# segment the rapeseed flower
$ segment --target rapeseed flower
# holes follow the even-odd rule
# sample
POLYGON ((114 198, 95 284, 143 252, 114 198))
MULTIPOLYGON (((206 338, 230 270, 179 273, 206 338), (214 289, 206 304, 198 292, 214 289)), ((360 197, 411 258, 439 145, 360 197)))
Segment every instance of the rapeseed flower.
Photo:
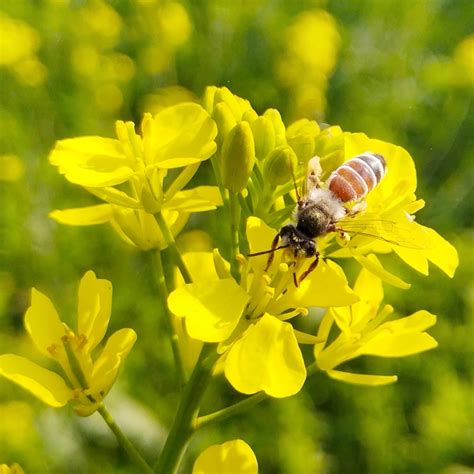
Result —
POLYGON ((357 357, 364 355, 387 357, 402 357, 422 352, 436 347, 437 343, 434 338, 424 331, 436 323, 436 316, 423 309, 406 317, 384 322, 393 313, 393 309, 389 304, 380 308, 384 294, 381 280, 365 269, 361 270, 354 288, 361 300, 347 307, 330 308, 322 319, 318 332, 318 341, 314 347, 314 353, 319 369, 324 371, 332 378, 350 383, 372 385, 380 385, 395 382, 398 378, 394 375, 387 376, 383 375, 357 374, 335 369, 340 365, 357 357), (338 332, 334 339, 332 336, 333 330, 338 332))
POLYGON ((61 321, 53 304, 47 296, 33 288, 31 304, 25 315, 25 327, 36 347, 42 355, 55 361, 63 371, 62 376, 39 365, 22 356, 11 354, 0 355, 0 375, 14 382, 30 392, 46 404, 55 407, 62 407, 69 401, 73 403, 75 412, 81 416, 88 416, 98 409, 102 401, 114 383, 121 365, 136 341, 136 332, 129 328, 120 329, 109 337, 103 348, 97 356, 95 349, 104 338, 111 314, 112 294, 112 284, 107 280, 97 278, 93 271, 87 271, 81 280, 78 295, 78 317, 77 328, 75 332, 61 321))
POLYGON ((124 240, 144 250, 156 247, 162 248, 166 246, 154 215, 160 212, 175 235, 185 225, 190 213, 211 210, 222 203, 216 188, 209 186, 202 186, 188 190, 183 190, 196 172, 201 162, 209 158, 216 150, 214 139, 217 133, 216 125, 203 108, 194 103, 183 103, 162 110, 153 117, 146 113, 141 126, 143 135, 136 134, 134 123, 118 121, 116 125, 118 139, 95 137, 82 137, 57 141, 49 159, 69 181, 82 187, 107 203, 83 208, 54 211, 49 215, 59 222, 72 225, 90 225, 109 222, 124 240), (179 168, 185 168, 177 175, 171 171, 179 168))
MULTIPOLYGON (((219 343, 217 351, 221 354, 220 364, 224 369, 225 376, 235 389, 248 395, 262 390, 272 397, 285 397, 295 394, 301 389, 306 377, 306 370, 299 343, 313 344, 318 340, 312 335, 295 330, 288 321, 299 315, 306 315, 308 306, 345 306, 353 303, 359 299, 348 286, 343 271, 333 262, 322 262, 297 288, 294 284, 293 273, 305 271, 305 261, 294 269, 291 264, 274 262, 265 273, 266 256, 253 257, 248 260, 240 255, 241 277, 239 282, 230 276, 228 263, 215 251, 190 254, 183 256, 194 283, 180 286, 169 295, 168 303, 171 311, 179 318, 184 318, 186 331, 190 337, 201 341, 219 343)), ((247 223, 247 237, 251 251, 261 250, 274 231, 257 218, 250 218, 247 223)))

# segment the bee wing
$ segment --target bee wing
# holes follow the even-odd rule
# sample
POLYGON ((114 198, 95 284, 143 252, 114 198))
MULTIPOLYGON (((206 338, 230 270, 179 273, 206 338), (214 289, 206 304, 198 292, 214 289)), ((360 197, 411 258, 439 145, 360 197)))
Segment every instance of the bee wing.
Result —
MULTIPOLYGON (((348 218, 338 222, 337 230, 352 234, 353 240, 359 236, 375 238, 397 246, 420 250, 429 248, 429 245, 421 242, 418 233, 415 237, 411 223, 407 218, 407 222, 399 221, 394 221, 381 219, 365 220, 362 219, 352 220, 348 218)), ((428 235, 426 241, 429 241, 428 235)))

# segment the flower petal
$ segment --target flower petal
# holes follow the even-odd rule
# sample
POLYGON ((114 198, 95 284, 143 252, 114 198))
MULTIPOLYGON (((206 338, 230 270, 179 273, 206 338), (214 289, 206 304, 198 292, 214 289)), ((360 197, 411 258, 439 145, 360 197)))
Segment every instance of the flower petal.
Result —
MULTIPOLYGON (((247 228, 246 233, 250 249, 250 253, 255 253, 263 251, 270 250, 272 242, 277 233, 277 230, 271 228, 260 219, 256 217, 252 216, 247 219, 247 228)), ((250 257, 250 263, 256 274, 257 273, 262 273, 267 264, 268 255, 264 254, 264 255, 250 257)), ((270 273, 279 266, 276 257, 269 270, 270 273)))
POLYGON ((371 272, 383 281, 390 284, 395 287, 403 289, 407 289, 411 287, 411 284, 407 283, 398 277, 384 269, 377 257, 373 254, 366 257, 361 255, 354 255, 354 257, 362 267, 366 269, 371 272))
POLYGON ((326 371, 330 377, 336 380, 354 384, 368 385, 373 386, 384 385, 396 382, 397 380, 397 376, 389 376, 371 375, 350 373, 341 371, 333 370, 326 371))
POLYGON ((108 340, 101 354, 95 362, 90 380, 90 391, 93 393, 98 393, 102 395, 107 392, 113 384, 116 378, 121 365, 132 348, 137 338, 135 331, 129 328, 124 328, 115 332, 108 340))
POLYGON ((186 285, 175 290, 169 296, 168 303, 171 311, 177 316, 186 318, 186 329, 191 337, 207 342, 219 342, 228 338, 236 326, 249 299, 247 294, 232 278, 223 280, 199 282, 186 285))
POLYGON ((119 140, 97 137, 78 137, 80 138, 67 139, 58 141, 49 158, 51 164, 59 167, 59 172, 64 175, 70 182, 84 186, 94 187, 113 186, 124 182, 135 173, 133 168, 134 162, 126 157, 123 151, 122 145, 119 140))
POLYGON ((371 355, 383 357, 399 357, 408 356, 434 348, 439 345, 434 338, 428 334, 424 333, 399 334, 381 333, 374 337, 359 350, 357 352, 358 354, 371 355))
POLYGON ((57 407, 64 406, 72 397, 72 391, 61 377, 55 373, 41 367, 27 359, 13 354, 0 355, 0 375, 12 381, 28 391, 45 403, 53 407, 57 407))
POLYGON ((165 203, 161 208, 164 209, 188 212, 201 212, 216 209, 217 206, 222 205, 222 199, 218 188, 214 186, 200 186, 192 189, 178 192, 174 195, 172 199, 165 203))
POLYGON ((346 306, 357 302, 359 298, 348 285, 347 280, 341 268, 334 261, 321 259, 315 270, 296 288, 292 282, 288 288, 287 292, 276 301, 269 306, 268 310, 275 314, 280 314, 288 308, 317 306, 321 307, 340 306, 346 306))
POLYGON ((215 152, 216 146, 214 139, 217 134, 217 127, 209 115, 200 105, 193 103, 183 103, 161 110, 152 120, 144 131, 144 145, 147 158, 147 165, 153 164, 165 168, 181 167, 207 159, 215 152))
POLYGON ((255 455, 249 445, 240 439, 226 442, 220 445, 214 445, 209 447, 199 455, 194 464, 192 474, 215 474, 222 473, 245 474, 258 474, 258 464, 255 455))
POLYGON ((247 394, 252 394, 263 390, 269 395, 277 398, 290 396, 296 394, 302 387, 306 378, 306 370, 300 349, 292 327, 289 323, 283 322, 267 313, 254 325, 249 328, 238 341, 234 343, 229 351, 225 365, 225 376, 237 391, 247 394))
POLYGON ((53 304, 49 298, 34 288, 32 288, 31 304, 25 314, 25 327, 39 351, 47 357, 52 358, 52 354, 47 348, 51 349, 55 346, 64 346, 61 339, 65 334, 65 330, 63 325, 53 304))
POLYGON ((87 338, 89 345, 89 350, 92 351, 103 338, 107 329, 111 313, 112 295, 112 285, 110 281, 103 279, 97 279, 94 271, 88 271, 81 280, 79 288, 78 301, 78 335, 84 334, 87 338))
POLYGON ((107 204, 103 204, 99 205, 91 206, 86 207, 52 211, 48 216, 62 224, 71 225, 94 225, 109 222, 113 216, 113 209, 111 205, 107 204))

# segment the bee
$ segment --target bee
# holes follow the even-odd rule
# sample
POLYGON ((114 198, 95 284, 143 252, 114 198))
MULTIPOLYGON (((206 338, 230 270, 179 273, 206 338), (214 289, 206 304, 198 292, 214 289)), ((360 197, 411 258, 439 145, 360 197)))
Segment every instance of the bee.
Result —
POLYGON ((338 232, 344 236, 345 232, 336 225, 340 220, 349 215, 353 216, 365 209, 366 204, 364 199, 371 190, 380 183, 386 173, 386 162, 382 155, 368 151, 352 158, 333 171, 323 186, 320 180, 322 169, 319 162, 319 157, 314 157, 309 161, 306 183, 306 192, 302 198, 297 194, 297 203, 294 213, 294 220, 296 224, 288 224, 282 227, 274 238, 270 250, 254 253, 248 256, 253 256, 270 253, 265 270, 269 268, 274 258, 275 251, 284 248, 289 248, 295 258, 315 258, 308 268, 300 277, 298 282, 294 273, 295 287, 305 279, 318 266, 320 255, 315 239, 325 235, 330 232, 338 232), (356 203, 350 209, 344 204, 352 202, 356 203))

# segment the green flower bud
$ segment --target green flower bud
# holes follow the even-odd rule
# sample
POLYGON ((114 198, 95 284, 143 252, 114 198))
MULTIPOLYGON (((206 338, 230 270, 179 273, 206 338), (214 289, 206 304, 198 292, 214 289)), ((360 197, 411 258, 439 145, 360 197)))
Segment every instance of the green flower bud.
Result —
POLYGON ((313 155, 314 155, 315 141, 316 136, 320 134, 320 129, 318 125, 315 121, 311 121, 307 119, 301 119, 290 125, 287 129, 286 135, 288 144, 293 148, 298 158, 298 162, 301 163, 306 164, 313 155))
POLYGON ((255 141, 255 147, 256 155, 257 159, 262 160, 266 157, 269 152, 275 148, 275 131, 272 122, 266 116, 261 116, 251 123, 251 126, 255 141))
POLYGON ((248 122, 238 122, 232 129, 225 138, 223 146, 221 160, 222 179, 225 188, 232 192, 241 192, 246 186, 255 162, 255 147, 254 140, 251 128, 248 122))
POLYGON ((212 116, 216 123, 218 128, 218 135, 217 139, 219 145, 222 145, 225 139, 225 138, 232 128, 236 125, 236 121, 232 112, 229 107, 225 102, 222 102, 217 104, 214 108, 212 116))
POLYGON ((275 109, 268 109, 264 112, 263 116, 269 119, 273 126, 275 133, 275 145, 278 146, 286 145, 286 131, 285 126, 281 118, 279 111, 275 109))
POLYGON ((264 162, 263 171, 264 177, 270 185, 274 186, 283 184, 290 180, 297 165, 297 156, 290 146, 285 145, 276 148, 267 156, 264 162))

